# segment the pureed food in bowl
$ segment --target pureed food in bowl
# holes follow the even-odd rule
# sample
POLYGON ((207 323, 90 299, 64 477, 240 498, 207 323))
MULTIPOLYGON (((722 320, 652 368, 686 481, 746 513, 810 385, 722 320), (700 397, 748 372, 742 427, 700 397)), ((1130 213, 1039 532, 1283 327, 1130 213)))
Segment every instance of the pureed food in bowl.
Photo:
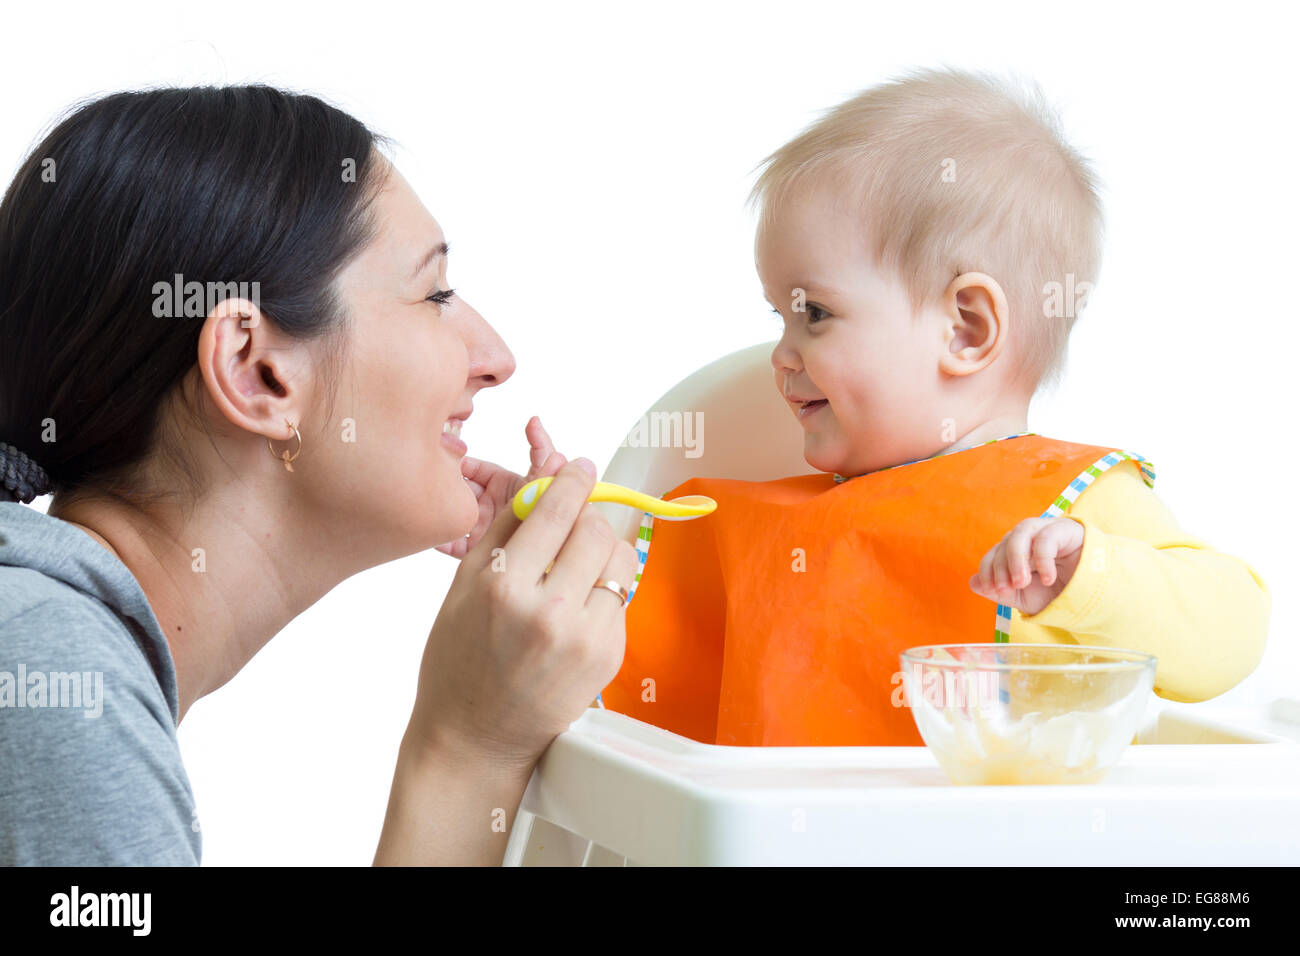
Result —
POLYGON ((1154 684, 1157 658, 1141 652, 1092 646, 983 643, 913 647, 900 655, 906 697, 921 736, 951 780, 958 784, 1044 784, 1097 782, 1116 761, 1137 732, 1154 684))

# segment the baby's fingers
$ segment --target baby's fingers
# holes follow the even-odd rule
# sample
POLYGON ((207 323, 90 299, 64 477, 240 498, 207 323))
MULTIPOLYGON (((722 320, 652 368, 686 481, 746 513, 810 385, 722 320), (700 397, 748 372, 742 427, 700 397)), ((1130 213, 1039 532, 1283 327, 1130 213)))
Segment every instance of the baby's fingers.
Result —
POLYGON ((1008 590, 1012 588, 1009 544, 1010 533, 993 548, 991 566, 991 585, 994 590, 999 592, 1008 590))
MULTIPOLYGON (((1043 528, 1044 518, 1030 518, 1020 522, 1008 535, 1004 540, 1007 552, 1006 569, 1010 586, 1016 588, 1024 588, 1030 584, 1032 572, 1030 561, 1031 548, 1036 537, 1043 528)), ((1050 556, 1054 561, 1055 553, 1053 549, 1050 556)))
POLYGON ((457 559, 462 558, 468 549, 468 540, 465 536, 454 541, 435 546, 435 550, 457 559))
POLYGON ((991 597, 998 600, 1006 591, 1014 590, 1010 546, 1011 533, 1009 533, 988 552, 982 565, 982 575, 985 589, 991 597))
POLYGON ((1071 554, 1082 542, 1082 530, 1077 523, 1069 519, 1058 519, 1042 529, 1034 539, 1032 546, 1032 560, 1044 585, 1052 585, 1057 579, 1057 560, 1063 556, 1071 554))
POLYGON ((533 449, 545 451, 548 455, 554 449, 552 440, 538 416, 533 416, 526 425, 525 433, 533 449))
POLYGON ((1042 584, 1048 587, 1054 583, 1056 576, 1056 558, 1059 548, 1059 542, 1053 533, 1053 529, 1049 527, 1042 530, 1034 537, 1031 543, 1031 561, 1038 573, 1042 584))
POLYGON ((994 581, 993 564, 998 548, 997 544, 986 552, 982 558, 977 572, 972 578, 970 583, 973 589, 986 594, 992 590, 994 581))
POLYGON ((542 424, 539 417, 533 416, 526 427, 526 435, 530 444, 530 478, 552 475, 567 462, 564 456, 555 452, 552 440, 542 424), (557 457, 558 463, 551 465, 551 457, 557 457))

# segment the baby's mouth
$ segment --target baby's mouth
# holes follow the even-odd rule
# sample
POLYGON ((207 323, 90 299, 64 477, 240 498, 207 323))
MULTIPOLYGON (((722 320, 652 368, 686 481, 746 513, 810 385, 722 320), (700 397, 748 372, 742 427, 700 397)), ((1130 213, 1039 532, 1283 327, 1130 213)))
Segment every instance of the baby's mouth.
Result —
POLYGON ((828 400, 824 399, 818 399, 803 403, 797 412, 798 419, 802 420, 815 413, 824 406, 828 405, 828 400))

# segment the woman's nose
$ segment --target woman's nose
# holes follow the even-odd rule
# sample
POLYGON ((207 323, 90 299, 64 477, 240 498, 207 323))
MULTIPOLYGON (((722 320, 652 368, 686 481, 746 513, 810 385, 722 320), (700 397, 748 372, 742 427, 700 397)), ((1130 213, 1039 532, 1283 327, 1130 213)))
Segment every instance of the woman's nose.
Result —
POLYGON ((516 370, 516 359, 500 336, 473 307, 467 304, 462 314, 462 326, 461 333, 470 359, 469 382, 479 388, 491 387, 504 383, 516 370))

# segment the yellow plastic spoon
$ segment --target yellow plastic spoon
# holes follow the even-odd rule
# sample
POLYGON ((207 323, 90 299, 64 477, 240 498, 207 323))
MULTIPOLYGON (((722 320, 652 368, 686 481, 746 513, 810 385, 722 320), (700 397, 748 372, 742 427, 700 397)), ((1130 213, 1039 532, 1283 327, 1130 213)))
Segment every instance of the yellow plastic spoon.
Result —
MULTIPOLYGON (((689 495, 669 500, 658 498, 613 483, 597 482, 587 500, 594 502, 611 502, 629 506, 667 520, 687 520, 712 513, 717 507, 716 501, 708 496, 698 495, 689 495)), ((513 513, 521 520, 527 517, 553 479, 548 476, 530 482, 521 488, 512 501, 513 513)))

